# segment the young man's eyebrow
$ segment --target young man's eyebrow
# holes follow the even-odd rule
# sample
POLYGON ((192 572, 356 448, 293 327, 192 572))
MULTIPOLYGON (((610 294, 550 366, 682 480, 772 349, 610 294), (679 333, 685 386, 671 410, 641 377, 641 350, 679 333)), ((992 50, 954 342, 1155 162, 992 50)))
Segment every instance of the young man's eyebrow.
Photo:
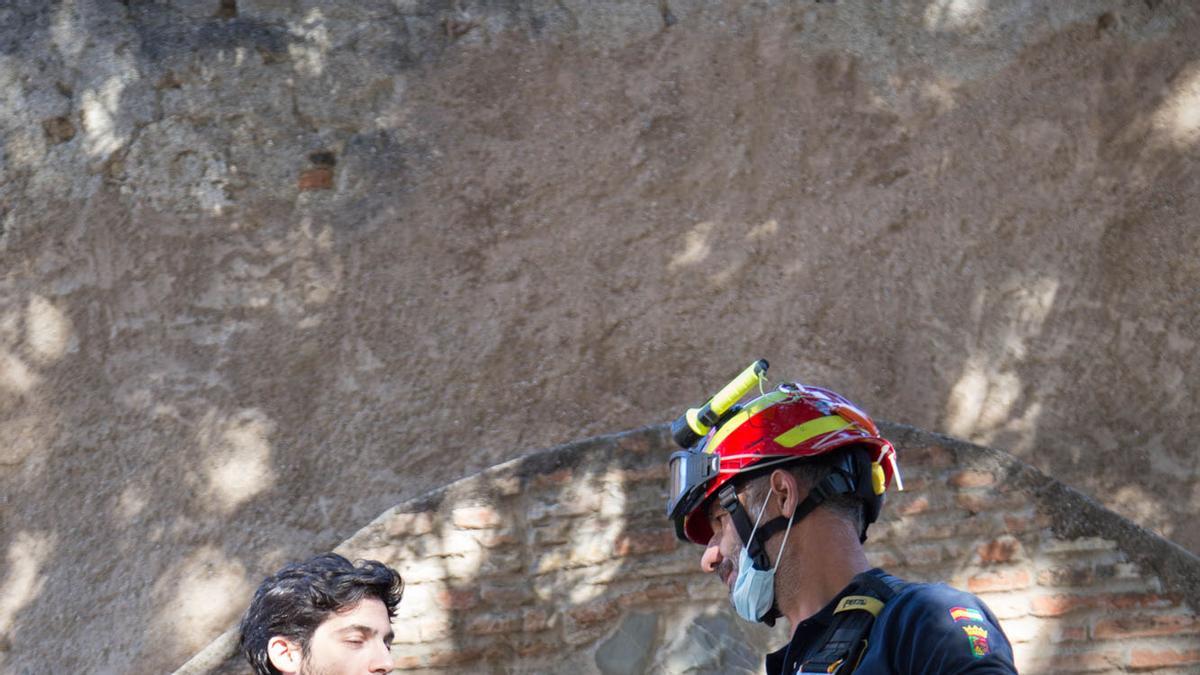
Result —
POLYGON ((347 626, 342 628, 337 631, 340 634, 348 634, 354 632, 359 632, 369 637, 374 635, 378 632, 373 628, 369 626, 358 624, 347 626))

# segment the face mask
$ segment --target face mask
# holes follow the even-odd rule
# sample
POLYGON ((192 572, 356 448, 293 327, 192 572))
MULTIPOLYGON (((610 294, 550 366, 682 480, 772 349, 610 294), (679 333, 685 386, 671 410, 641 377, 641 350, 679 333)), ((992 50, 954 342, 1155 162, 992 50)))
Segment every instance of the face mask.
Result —
MULTIPOLYGON (((769 570, 756 570, 748 553, 748 544, 744 544, 739 553, 738 573, 731 594, 731 601, 738 615, 746 621, 757 622, 770 610, 774 601, 774 580, 778 562, 769 570)), ((772 487, 763 503, 749 539, 752 541, 768 501, 773 493, 772 487)), ((794 511, 788 522, 778 558, 782 557, 795 513, 794 511)))

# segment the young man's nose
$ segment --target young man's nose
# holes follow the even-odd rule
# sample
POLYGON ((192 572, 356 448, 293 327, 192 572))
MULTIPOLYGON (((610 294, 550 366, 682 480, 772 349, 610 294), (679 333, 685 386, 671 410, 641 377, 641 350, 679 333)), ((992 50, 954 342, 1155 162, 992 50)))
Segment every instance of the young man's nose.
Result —
POLYGON ((386 645, 381 645, 381 649, 377 650, 370 662, 370 672, 374 675, 384 675, 391 672, 395 666, 390 650, 386 645))

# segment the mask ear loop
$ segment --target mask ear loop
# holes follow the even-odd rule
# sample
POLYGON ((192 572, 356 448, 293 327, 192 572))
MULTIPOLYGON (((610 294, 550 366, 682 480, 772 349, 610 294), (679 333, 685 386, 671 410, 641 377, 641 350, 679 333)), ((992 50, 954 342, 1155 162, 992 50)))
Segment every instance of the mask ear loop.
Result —
POLYGON ((792 509, 794 510, 788 519, 788 525, 785 531, 784 538, 781 544, 781 547, 778 554, 779 560, 776 561, 776 568, 777 568, 782 558, 782 554, 786 548, 786 544, 792 527, 798 506, 792 509))
MULTIPOLYGON (((765 511, 766 506, 771 496, 774 492, 773 487, 769 487, 769 492, 761 506, 750 533, 749 539, 753 540, 765 511)), ((743 544, 744 548, 749 546, 749 542, 744 542, 743 544)))
MULTIPOLYGON (((749 538, 752 541, 763 516, 765 514, 766 506, 774 492, 774 487, 770 485, 768 494, 760 508, 760 511, 756 519, 749 538)), ((798 508, 794 508, 792 513, 788 519, 788 523, 778 555, 781 558, 783 552, 786 548, 786 544, 793 524, 795 515, 798 508)), ((749 543, 745 542, 742 548, 748 548, 749 543)), ((780 561, 776 560, 775 567, 777 568, 780 561)), ((765 542, 763 542, 764 550, 765 555, 765 542)))

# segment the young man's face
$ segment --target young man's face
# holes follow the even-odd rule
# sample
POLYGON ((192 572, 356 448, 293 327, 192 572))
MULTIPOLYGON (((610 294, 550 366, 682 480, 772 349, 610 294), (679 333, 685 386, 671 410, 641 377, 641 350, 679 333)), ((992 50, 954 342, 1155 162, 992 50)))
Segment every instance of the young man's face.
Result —
POLYGON ((297 659, 292 659, 289 664, 299 669, 287 670, 276 661, 276 666, 282 672, 300 675, 372 675, 389 673, 394 665, 389 651, 393 635, 386 606, 377 598, 369 597, 348 608, 332 615, 316 628, 307 648, 297 659))

